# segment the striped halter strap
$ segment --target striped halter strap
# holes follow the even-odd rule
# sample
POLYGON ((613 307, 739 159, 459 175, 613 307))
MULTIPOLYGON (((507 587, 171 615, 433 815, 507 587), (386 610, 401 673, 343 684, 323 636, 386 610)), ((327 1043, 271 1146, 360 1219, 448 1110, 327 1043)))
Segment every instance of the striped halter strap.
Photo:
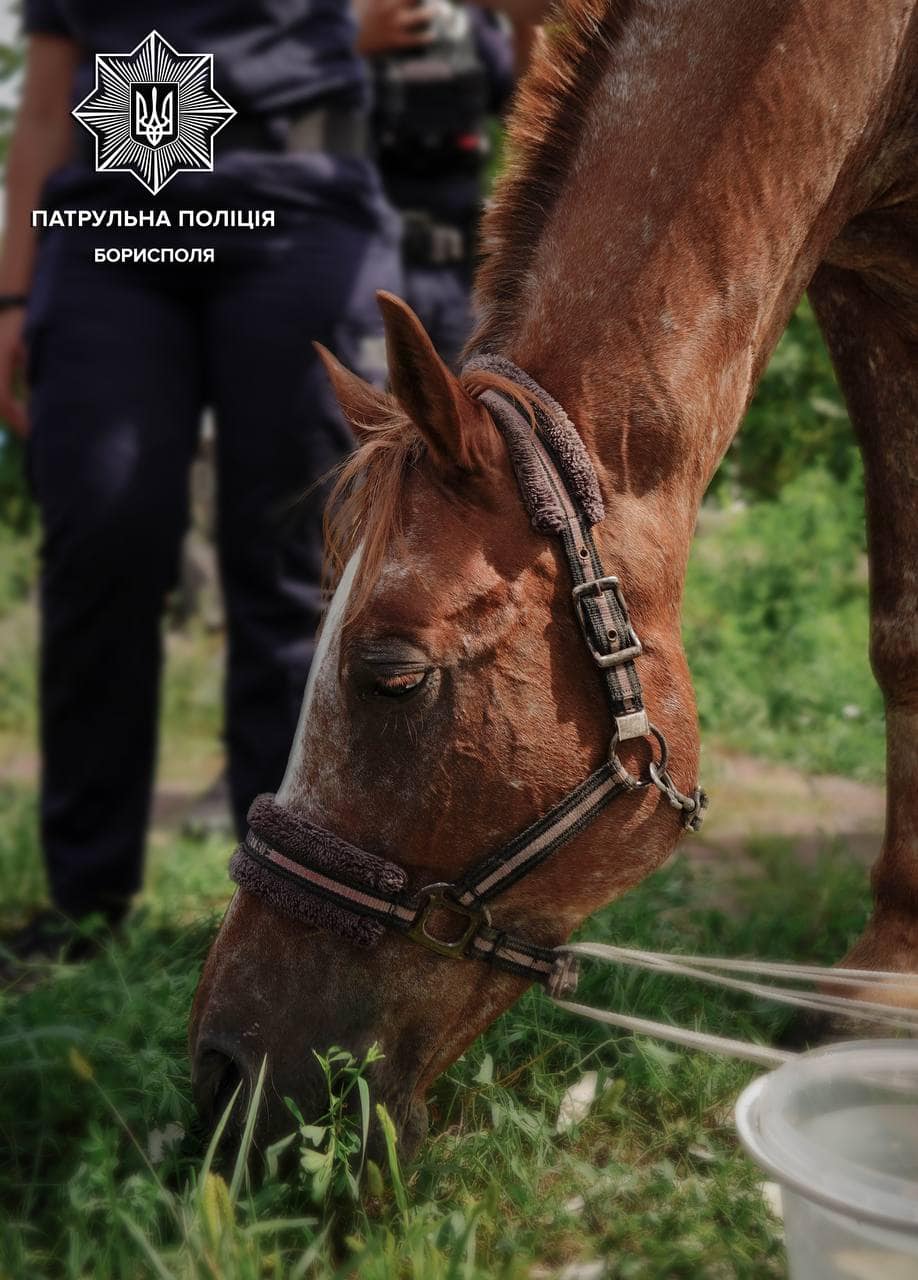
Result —
POLYGON ((362 945, 371 945, 387 927, 444 956, 477 958, 522 977, 556 984, 560 951, 511 936, 491 923, 489 903, 589 825, 615 797, 655 786, 682 815, 686 828, 699 829, 708 800, 699 786, 689 796, 678 791, 667 769, 668 754, 665 736, 649 721, 636 662, 643 648, 632 626, 619 578, 605 573, 591 530, 605 518, 598 481, 585 446, 562 408, 516 365, 497 355, 478 355, 466 367, 498 372, 521 390, 521 399, 490 389, 480 396, 504 438, 526 510, 536 531, 559 539, 572 581, 572 605, 588 649, 605 689, 612 720, 611 744, 604 763, 545 814, 450 883, 431 883, 410 894, 402 866, 356 847, 261 795, 249 812, 250 831, 233 856, 229 874, 243 888, 264 898, 271 906, 310 925, 327 929, 362 945), (626 771, 617 754, 621 741, 649 738, 652 756, 645 779, 626 771), (533 403, 536 427, 524 398, 533 403))

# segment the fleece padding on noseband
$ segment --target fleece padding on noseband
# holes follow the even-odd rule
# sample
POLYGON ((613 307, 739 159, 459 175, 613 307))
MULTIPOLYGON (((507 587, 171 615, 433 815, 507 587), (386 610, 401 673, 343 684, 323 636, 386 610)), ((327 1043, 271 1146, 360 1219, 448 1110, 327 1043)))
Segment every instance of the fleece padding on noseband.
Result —
POLYGON ((240 887, 259 896, 273 908, 309 926, 333 932, 363 946, 371 946, 379 939, 384 927, 381 921, 360 914, 361 890, 389 895, 400 893, 408 880, 403 868, 360 849, 275 803, 272 795, 260 795, 253 803, 247 816, 251 829, 244 843, 237 848, 230 863, 230 876, 240 887), (322 896, 322 873, 344 887, 354 888, 354 910, 346 909, 322 896))
MULTIPOLYGON (((464 368, 492 372, 507 378, 535 399, 539 436, 548 448, 569 492, 578 502, 591 526, 601 523, 605 514, 597 477, 583 440, 560 405, 526 373, 506 358, 496 355, 480 354, 469 360, 464 368), (538 404, 544 405, 545 412, 539 412, 538 404)), ((528 413, 522 406, 517 407, 498 391, 486 391, 479 397, 487 407, 505 440, 524 504, 534 529, 544 534, 560 535, 567 523, 567 517, 560 498, 539 462, 528 413)))

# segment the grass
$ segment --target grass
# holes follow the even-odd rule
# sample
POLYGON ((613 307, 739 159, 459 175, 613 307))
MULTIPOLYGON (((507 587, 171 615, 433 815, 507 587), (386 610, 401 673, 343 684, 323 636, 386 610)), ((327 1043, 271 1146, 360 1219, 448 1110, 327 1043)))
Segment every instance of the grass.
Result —
POLYGON ((883 780, 885 747, 883 702, 868 663, 868 614, 866 561, 861 549, 863 517, 859 475, 841 481, 822 471, 805 471, 790 482, 774 501, 706 508, 689 566, 683 616, 684 640, 696 689, 703 735, 748 753, 768 757, 817 773, 835 773, 870 781, 883 780))
MULTIPOLYGON (((520 1277, 574 1260, 605 1259, 614 1277, 764 1277, 785 1275, 780 1231, 763 1204, 756 1172, 737 1148, 730 1120, 732 1101, 755 1070, 719 1058, 682 1052, 575 1022, 533 991, 494 1025, 436 1086, 432 1100, 432 1138, 417 1163, 404 1171, 404 1196, 381 1189, 340 1225, 335 1244, 317 1215, 308 1178, 270 1178, 253 1190, 240 1179, 234 1202, 218 1174, 202 1177, 203 1140, 195 1133, 185 1048, 187 1014, 199 967, 227 892, 224 846, 177 840, 153 853, 146 898, 125 938, 82 969, 63 970, 28 994, 3 996, 0 1041, 0 1275, 11 1277, 215 1276, 520 1277), (559 1135, 554 1128, 562 1095, 587 1070, 599 1071, 603 1100, 573 1132, 559 1135)), ((636 946, 831 960, 841 954, 863 924, 867 899, 866 874, 836 848, 805 870, 785 843, 770 841, 751 849, 752 863, 732 887, 730 914, 710 902, 710 887, 685 859, 677 860, 589 924, 587 936, 636 946)), ((785 1015, 651 974, 588 972, 582 998, 624 1010, 767 1040, 777 1032, 785 1015)), ((23 907, 37 887, 25 869, 36 862, 31 800, 7 788, 0 812, 0 881, 9 888, 8 911, 23 907)))

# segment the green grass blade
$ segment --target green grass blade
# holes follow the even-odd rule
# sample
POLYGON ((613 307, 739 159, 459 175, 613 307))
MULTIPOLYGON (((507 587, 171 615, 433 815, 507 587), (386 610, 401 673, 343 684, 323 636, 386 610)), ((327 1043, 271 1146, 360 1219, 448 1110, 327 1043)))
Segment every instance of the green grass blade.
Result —
POLYGON ((147 1258, 151 1266, 160 1280, 176 1280, 175 1274, 168 1269, 147 1238, 142 1231, 127 1214, 119 1209, 118 1214, 119 1219, 147 1258))
POLYGON ((241 1080, 235 1090, 216 1128, 206 1151, 198 1177, 198 1183, 199 1195, 202 1194, 219 1144, 242 1087, 241 1080))
POLYGON ((361 1149, 357 1178, 358 1184, 362 1176, 367 1152, 367 1147, 370 1119, 370 1101, 369 1086, 363 1076, 358 1076, 356 1080, 361 1110, 361 1149))
MULTIPOLYGON (((315 1240, 304 1252, 296 1264, 289 1272, 289 1280, 303 1280, 308 1271, 319 1259, 322 1249, 330 1235, 333 1223, 329 1222, 315 1240)), ((348 1274, 353 1275, 353 1270, 349 1269, 348 1274)), ((350 1268, 350 1261, 347 1266, 350 1268)))
POLYGON ((240 1187, 246 1170, 262 1095, 268 1060, 266 1055, 264 1055, 248 1111, 244 1130, 237 1156, 229 1190, 230 1202, 235 1205, 240 1187))
POLYGON ((408 1209, 408 1201, 406 1188, 402 1179, 396 1147, 397 1138, 394 1124, 387 1110, 383 1104, 377 1104, 376 1110, 378 1119, 382 1129, 387 1153, 389 1169, 396 1201, 399 1210, 403 1217, 407 1217, 408 1209))
POLYGON ((247 1238, 251 1238, 285 1232, 308 1230, 315 1228, 319 1223, 319 1219, 313 1215, 312 1217, 297 1217, 262 1219, 254 1222, 243 1228, 241 1234, 247 1238))

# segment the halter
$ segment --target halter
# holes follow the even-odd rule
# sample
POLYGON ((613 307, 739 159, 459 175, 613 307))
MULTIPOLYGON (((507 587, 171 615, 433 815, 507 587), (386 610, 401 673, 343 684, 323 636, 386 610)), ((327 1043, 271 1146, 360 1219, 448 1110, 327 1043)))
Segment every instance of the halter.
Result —
POLYGON ((601 678, 611 712, 612 730, 607 760, 544 815, 453 881, 430 883, 409 896, 406 871, 397 864, 356 847, 261 795, 249 812, 250 831, 233 856, 229 872, 238 885, 264 898, 272 907, 310 925, 343 934, 360 945, 372 945, 388 927, 443 956, 475 958, 522 977, 543 982, 558 992, 565 986, 564 952, 511 936, 491 924, 489 904, 584 829, 617 797, 656 787, 682 815, 684 827, 698 831, 708 800, 699 786, 689 796, 679 791, 669 774, 667 740, 648 718, 636 663, 643 649, 632 625, 619 579, 605 572, 590 529, 605 518, 598 481, 585 445, 561 407, 520 368, 498 355, 480 355, 465 367, 498 372, 532 397, 535 423, 524 400, 490 389, 480 395, 505 441, 524 505, 537 532, 559 538, 572 582, 571 603, 586 645, 601 678), (619 743, 640 738, 650 739, 652 757, 646 779, 626 771, 617 754, 619 743), (431 929, 444 913, 453 919, 455 936, 445 937, 431 929))

